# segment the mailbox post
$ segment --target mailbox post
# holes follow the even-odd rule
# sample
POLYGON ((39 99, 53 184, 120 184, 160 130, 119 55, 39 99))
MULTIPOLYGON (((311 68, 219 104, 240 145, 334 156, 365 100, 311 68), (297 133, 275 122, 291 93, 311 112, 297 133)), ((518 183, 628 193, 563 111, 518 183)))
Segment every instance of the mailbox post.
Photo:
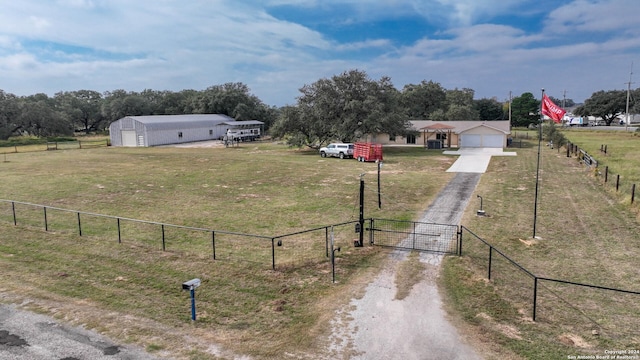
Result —
POLYGON ((184 290, 188 290, 190 291, 191 303, 191 320, 194 321, 196 320, 196 315, 195 294, 195 289, 200 286, 201 282, 201 280, 197 278, 190 280, 182 284, 182 289, 184 290))

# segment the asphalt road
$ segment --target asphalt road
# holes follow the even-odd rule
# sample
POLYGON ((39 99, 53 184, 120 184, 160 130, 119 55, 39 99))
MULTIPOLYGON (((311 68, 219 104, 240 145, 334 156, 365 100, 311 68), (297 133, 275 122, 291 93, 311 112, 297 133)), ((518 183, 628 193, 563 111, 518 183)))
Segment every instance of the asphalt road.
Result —
POLYGON ((15 306, 1 304, 0 309, 0 360, 135 360, 152 360, 157 359, 141 349, 126 345, 117 344, 95 332, 86 330, 80 327, 71 327, 55 321, 49 317, 21 310, 15 306))

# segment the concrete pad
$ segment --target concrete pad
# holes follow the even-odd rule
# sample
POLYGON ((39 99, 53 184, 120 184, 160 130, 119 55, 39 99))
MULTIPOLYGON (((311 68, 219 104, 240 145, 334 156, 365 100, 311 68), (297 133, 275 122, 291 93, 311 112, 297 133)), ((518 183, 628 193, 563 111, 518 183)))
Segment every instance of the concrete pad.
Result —
POLYGON ((492 156, 515 156, 518 154, 514 152, 505 152, 500 148, 461 148, 455 151, 449 150, 442 152, 446 155, 459 155, 459 157, 447 171, 448 172, 485 173, 492 156))

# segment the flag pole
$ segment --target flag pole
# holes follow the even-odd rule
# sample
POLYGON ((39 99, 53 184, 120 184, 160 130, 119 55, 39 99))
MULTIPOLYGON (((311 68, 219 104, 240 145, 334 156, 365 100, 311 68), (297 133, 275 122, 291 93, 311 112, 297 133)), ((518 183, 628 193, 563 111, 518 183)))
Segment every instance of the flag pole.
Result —
POLYGON ((538 148, 537 159, 536 178, 535 189, 533 225, 533 238, 536 238, 537 209, 539 188, 539 179, 540 161, 541 151, 542 129, 543 119, 542 108, 544 100, 544 88, 541 89, 542 92, 540 110, 540 118, 538 124, 538 148))

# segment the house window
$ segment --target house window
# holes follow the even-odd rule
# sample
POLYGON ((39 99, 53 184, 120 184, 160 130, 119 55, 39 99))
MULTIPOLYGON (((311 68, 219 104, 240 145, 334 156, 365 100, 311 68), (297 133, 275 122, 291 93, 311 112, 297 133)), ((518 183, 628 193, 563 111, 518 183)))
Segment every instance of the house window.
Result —
POLYGON ((181 139, 182 139, 183 135, 183 133, 182 132, 178 132, 178 138, 181 139))
POLYGON ((391 135, 389 137, 389 141, 393 141, 394 142, 396 141, 396 137, 391 135))
POLYGON ((213 135, 213 131, 211 128, 209 131, 209 135, 213 135))
POLYGON ((406 143, 409 144, 414 144, 416 143, 416 139, 415 135, 411 134, 409 134, 408 136, 407 134, 406 143))

